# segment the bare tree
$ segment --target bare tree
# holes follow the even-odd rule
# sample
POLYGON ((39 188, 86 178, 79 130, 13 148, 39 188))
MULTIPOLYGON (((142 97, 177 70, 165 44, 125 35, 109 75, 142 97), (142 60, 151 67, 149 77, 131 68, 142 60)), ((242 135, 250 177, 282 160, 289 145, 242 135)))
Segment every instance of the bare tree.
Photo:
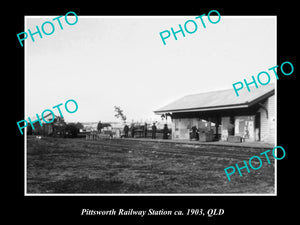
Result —
POLYGON ((115 117, 117 118, 121 118, 121 120, 125 123, 126 123, 126 119, 127 119, 123 112, 119 106, 114 106, 115 112, 116 112, 115 117))

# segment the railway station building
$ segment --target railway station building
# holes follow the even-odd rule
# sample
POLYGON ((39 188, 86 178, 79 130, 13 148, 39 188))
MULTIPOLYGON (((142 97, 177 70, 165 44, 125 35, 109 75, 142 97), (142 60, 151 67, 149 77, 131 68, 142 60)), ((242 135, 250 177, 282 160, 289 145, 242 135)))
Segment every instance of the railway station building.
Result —
POLYGON ((242 142, 253 142, 258 141, 275 144, 276 112, 275 104, 276 100, 274 82, 264 86, 250 86, 250 92, 245 88, 239 92, 240 96, 236 96, 234 89, 223 90, 197 94, 187 95, 153 112, 166 117, 171 117, 172 123, 172 139, 187 140, 191 139, 191 130, 197 128, 198 140, 203 141, 219 141, 242 142))

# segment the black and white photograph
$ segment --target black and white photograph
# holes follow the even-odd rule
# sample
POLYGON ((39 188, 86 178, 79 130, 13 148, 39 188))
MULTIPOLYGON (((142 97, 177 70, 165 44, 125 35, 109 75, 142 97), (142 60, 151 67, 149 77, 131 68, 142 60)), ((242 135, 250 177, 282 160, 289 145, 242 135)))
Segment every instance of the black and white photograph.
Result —
POLYGON ((41 8, 24 5, 19 7, 14 34, 16 53, 16 116, 13 122, 17 146, 12 157, 15 166, 13 204, 23 210, 19 214, 27 222, 61 221, 65 218, 68 224, 72 219, 85 224, 94 223, 104 224, 120 221, 125 224, 144 224, 148 221, 166 223, 173 219, 180 223, 195 224, 222 224, 226 221, 270 222, 271 218, 283 218, 292 215, 291 199, 296 199, 296 171, 293 167, 297 165, 297 98, 295 38, 295 15, 283 7, 276 6, 265 9, 258 5, 241 8, 226 8, 215 5, 196 8, 166 11, 158 7, 154 14, 148 9, 127 11, 110 8, 60 6, 41 8))
POLYGON ((276 146, 276 77, 274 73, 258 74, 276 66, 276 16, 223 16, 213 11, 209 15, 200 18, 189 16, 78 16, 72 12, 60 18, 62 29, 55 23, 57 17, 29 16, 25 18, 26 29, 34 30, 36 25, 40 25, 47 35, 42 32, 32 35, 34 42, 29 38, 25 40, 25 113, 31 120, 24 130, 26 137, 26 194, 207 194, 276 194, 276 166, 273 155, 269 154, 270 160, 259 154, 276 146), (249 157, 262 156, 249 162, 249 157))

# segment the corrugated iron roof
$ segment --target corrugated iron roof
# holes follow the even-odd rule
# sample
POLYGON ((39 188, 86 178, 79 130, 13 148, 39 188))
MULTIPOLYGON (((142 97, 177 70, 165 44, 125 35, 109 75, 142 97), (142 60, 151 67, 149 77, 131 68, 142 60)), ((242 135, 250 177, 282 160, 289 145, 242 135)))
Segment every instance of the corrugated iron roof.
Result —
POLYGON ((231 89, 222 90, 203 93, 188 95, 173 102, 153 112, 159 114, 169 112, 197 111, 216 110, 231 108, 239 108, 248 107, 255 103, 268 97, 275 93, 275 86, 273 82, 265 86, 258 86, 258 89, 254 86, 250 86, 250 91, 249 93, 246 87, 238 92, 240 96, 237 96, 233 88, 231 89))

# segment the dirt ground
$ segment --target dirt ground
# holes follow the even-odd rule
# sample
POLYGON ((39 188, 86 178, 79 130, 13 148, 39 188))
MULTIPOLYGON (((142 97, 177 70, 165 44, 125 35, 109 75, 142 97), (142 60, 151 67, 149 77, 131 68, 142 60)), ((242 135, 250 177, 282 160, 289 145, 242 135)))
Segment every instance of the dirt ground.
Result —
POLYGON ((224 169, 237 163, 243 167, 243 160, 248 161, 253 155, 257 155, 266 150, 255 148, 246 148, 227 146, 191 145, 176 143, 143 142, 138 140, 108 139, 96 141, 89 141, 82 139, 71 139, 44 137, 38 139, 33 136, 28 136, 27 143, 27 193, 75 193, 79 194, 92 193, 135 193, 146 194, 151 193, 176 194, 188 193, 195 194, 227 194, 244 193, 267 194, 274 193, 274 159, 270 156, 271 164, 268 164, 266 159, 262 157, 263 165, 260 169, 255 171, 250 168, 250 174, 246 169, 242 170, 242 178, 237 172, 231 176, 231 182, 227 179, 224 169))

